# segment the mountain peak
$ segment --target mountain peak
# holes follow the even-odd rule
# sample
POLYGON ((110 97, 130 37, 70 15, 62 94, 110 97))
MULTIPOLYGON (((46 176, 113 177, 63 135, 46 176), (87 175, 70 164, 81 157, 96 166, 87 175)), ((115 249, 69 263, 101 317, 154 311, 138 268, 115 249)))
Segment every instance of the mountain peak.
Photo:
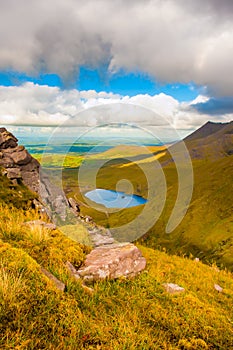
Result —
POLYGON ((220 131, 220 130, 233 123, 233 121, 225 123, 208 121, 207 123, 206 123, 190 135, 185 138, 184 140, 187 141, 191 141, 200 139, 205 138, 220 131))
POLYGON ((191 135, 190 135, 184 139, 185 143, 189 150, 190 154, 193 159, 199 159, 206 158, 214 160, 224 157, 233 155, 233 121, 225 123, 216 123, 209 121, 191 135))

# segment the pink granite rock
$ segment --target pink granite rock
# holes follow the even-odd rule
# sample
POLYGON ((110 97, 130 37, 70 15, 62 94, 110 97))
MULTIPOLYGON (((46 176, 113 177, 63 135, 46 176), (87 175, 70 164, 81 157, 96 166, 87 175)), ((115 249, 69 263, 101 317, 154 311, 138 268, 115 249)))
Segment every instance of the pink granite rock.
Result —
POLYGON ((91 253, 87 255, 84 265, 81 269, 78 270, 79 275, 86 281, 93 281, 107 279, 115 279, 121 277, 131 277, 135 276, 140 273, 144 269, 146 265, 146 261, 141 252, 134 244, 130 243, 117 243, 112 245, 98 247, 91 251, 91 253))

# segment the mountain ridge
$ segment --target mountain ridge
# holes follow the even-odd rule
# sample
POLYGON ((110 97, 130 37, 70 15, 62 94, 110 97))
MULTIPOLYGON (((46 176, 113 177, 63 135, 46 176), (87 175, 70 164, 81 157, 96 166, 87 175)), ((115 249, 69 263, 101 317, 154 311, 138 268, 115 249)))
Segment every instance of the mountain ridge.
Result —
POLYGON ((228 122, 226 123, 222 123, 209 121, 203 125, 192 133, 184 138, 184 141, 189 141, 198 139, 206 137, 215 133, 221 130, 227 126, 232 124, 233 126, 233 121, 228 122))

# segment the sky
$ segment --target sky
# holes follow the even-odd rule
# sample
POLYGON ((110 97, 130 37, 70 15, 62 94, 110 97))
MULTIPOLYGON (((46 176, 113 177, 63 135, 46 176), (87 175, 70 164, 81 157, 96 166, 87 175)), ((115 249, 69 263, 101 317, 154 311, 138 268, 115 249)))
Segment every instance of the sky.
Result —
POLYGON ((25 133, 28 126, 35 127, 42 133, 47 126, 54 127, 59 125, 86 128, 94 127, 106 123, 129 123, 151 130, 158 125, 158 119, 162 120, 176 130, 182 137, 196 129, 209 120, 216 122, 226 122, 233 119, 233 0, 127 0, 55 0, 51 1, 39 0, 0 0, 0 123, 19 133, 25 133), (125 106, 137 106, 133 109, 125 106))

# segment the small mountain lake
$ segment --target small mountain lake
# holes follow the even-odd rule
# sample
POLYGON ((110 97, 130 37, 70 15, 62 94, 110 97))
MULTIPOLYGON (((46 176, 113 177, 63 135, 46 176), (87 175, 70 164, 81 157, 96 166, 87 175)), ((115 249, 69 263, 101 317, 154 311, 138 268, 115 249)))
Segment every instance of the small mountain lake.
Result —
POLYGON ((125 192, 121 192, 110 190, 100 189, 96 189, 86 193, 85 196, 92 201, 97 202, 95 203, 101 204, 108 208, 127 208, 136 206, 144 204, 148 201, 147 200, 139 196, 135 195, 130 195, 123 193, 125 192))

